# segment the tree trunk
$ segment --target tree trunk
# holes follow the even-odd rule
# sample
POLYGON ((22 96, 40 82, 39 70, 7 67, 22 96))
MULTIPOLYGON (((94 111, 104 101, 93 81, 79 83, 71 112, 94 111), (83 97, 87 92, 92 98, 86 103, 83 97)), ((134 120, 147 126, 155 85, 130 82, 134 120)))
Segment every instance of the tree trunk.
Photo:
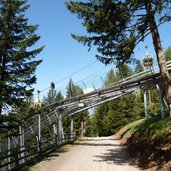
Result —
POLYGON ((150 28, 152 34, 153 42, 157 58, 158 64, 159 67, 162 80, 162 85, 164 90, 164 94, 165 96, 170 109, 170 118, 171 116, 171 88, 169 80, 169 75, 163 50, 162 49, 160 38, 160 36, 158 30, 158 29, 154 15, 154 12, 152 8, 150 0, 145 0, 145 4, 148 20, 149 20, 150 28))

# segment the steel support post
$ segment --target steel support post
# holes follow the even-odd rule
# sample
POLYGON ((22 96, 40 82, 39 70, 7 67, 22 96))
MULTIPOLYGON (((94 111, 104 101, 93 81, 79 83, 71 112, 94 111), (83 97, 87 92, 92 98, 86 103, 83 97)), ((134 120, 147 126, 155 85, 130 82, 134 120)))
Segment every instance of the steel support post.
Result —
POLYGON ((171 104, 169 104, 169 112, 170 110, 169 115, 171 119, 171 104))
POLYGON ((56 126, 57 125, 53 124, 54 136, 54 140, 56 145, 57 143, 57 131, 56 126))
POLYGON ((11 150, 10 152, 11 148, 11 143, 10 138, 10 134, 8 132, 8 162, 9 162, 8 166, 8 170, 11 170, 11 162, 10 164, 11 160, 11 156, 10 158, 11 150))
MULTIPOLYGON (((22 130, 22 138, 23 142, 22 140, 23 150, 25 150, 25 142, 24 144, 25 139, 24 128, 22 130)), ((23 160, 23 163, 25 163, 25 158, 21 159, 23 160)), ((25 154, 23 151, 23 158, 25 154)))
POLYGON ((65 142, 65 138, 64 134, 63 125, 61 121, 62 131, 62 142, 65 142))
POLYGON ((163 94, 163 89, 161 85, 159 85, 159 89, 160 101, 160 107, 161 117, 163 120, 164 116, 164 107, 163 94))
POLYGON ((58 132, 59 140, 59 144, 61 144, 63 142, 62 139, 63 138, 62 133, 63 132, 62 129, 62 114, 60 111, 59 113, 58 116, 59 114, 58 119, 58 132))
POLYGON ((73 128, 73 116, 71 116, 71 140, 72 142, 74 137, 73 136, 74 131, 73 128))
POLYGON ((39 113, 38 118, 38 150, 41 151, 41 117, 39 113))
POLYGON ((145 119, 149 118, 148 117, 147 108, 147 90, 145 88, 144 93, 144 105, 145 119))
POLYGON ((20 140, 20 150, 21 154, 20 152, 21 161, 20 159, 20 164, 24 163, 24 157, 23 159, 24 155, 24 152, 22 152, 24 149, 24 133, 21 125, 19 126, 19 130, 20 138, 19 136, 20 140))
MULTIPOLYGON (((163 95, 163 103, 165 104, 165 105, 167 109, 169 109, 168 105, 163 95)), ((157 89, 159 92, 160 95, 160 88, 158 84, 156 84, 157 89)), ((163 92, 161 93, 163 94, 163 92)))

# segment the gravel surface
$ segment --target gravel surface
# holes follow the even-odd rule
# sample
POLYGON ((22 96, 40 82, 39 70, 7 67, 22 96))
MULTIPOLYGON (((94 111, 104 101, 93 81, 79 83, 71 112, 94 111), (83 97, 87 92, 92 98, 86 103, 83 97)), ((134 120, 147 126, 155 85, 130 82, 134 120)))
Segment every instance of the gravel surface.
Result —
POLYGON ((136 171, 141 170, 134 166, 129 157, 129 156, 124 149, 119 143, 119 141, 114 139, 114 137, 110 136, 112 137, 104 137, 88 138, 84 141, 76 143, 71 147, 69 151, 64 153, 55 153, 43 161, 40 162, 29 169, 29 171, 136 171))

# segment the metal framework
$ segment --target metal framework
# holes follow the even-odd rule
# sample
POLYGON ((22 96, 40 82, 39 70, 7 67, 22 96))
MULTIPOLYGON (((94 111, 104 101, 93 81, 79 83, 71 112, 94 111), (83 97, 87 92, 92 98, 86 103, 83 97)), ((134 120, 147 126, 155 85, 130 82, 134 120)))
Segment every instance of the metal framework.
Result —
MULTIPOLYGON (((57 102, 41 108, 36 112, 34 116, 25 121, 20 122, 20 124, 16 129, 6 132, 5 136, 4 141, 0 141, 0 170, 12 170, 23 166, 39 156, 47 153, 60 145, 64 143, 74 141, 75 137, 73 125, 73 115, 83 111, 115 99, 142 87, 145 87, 152 84, 156 84, 159 89, 160 96, 161 112, 163 117, 163 92, 160 85, 161 79, 158 68, 154 68, 155 73, 152 74, 150 70, 144 71, 140 73, 127 78, 121 80, 116 83, 112 84, 100 89, 95 89, 91 92, 86 94, 62 100, 57 102), (64 134, 63 129, 63 125, 62 121, 63 117, 71 117, 70 134, 68 135, 64 134), (15 134, 12 133, 15 132, 15 134)), ((145 113, 146 119, 148 116, 147 111, 146 92, 144 90, 144 103, 145 113)), ((171 70, 171 60, 167 64, 169 72, 171 70)))

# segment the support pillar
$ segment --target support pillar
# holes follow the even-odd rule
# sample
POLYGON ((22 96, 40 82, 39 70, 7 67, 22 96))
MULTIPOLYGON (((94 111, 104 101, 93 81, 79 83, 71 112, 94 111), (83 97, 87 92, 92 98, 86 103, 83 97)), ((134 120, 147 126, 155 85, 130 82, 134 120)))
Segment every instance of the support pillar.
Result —
POLYGON ((148 89, 148 94, 149 106, 153 105, 152 104, 151 95, 150 89, 148 89))
MULTIPOLYGON (((169 108, 169 107, 163 95, 163 103, 165 104, 165 105, 168 110, 169 108)), ((160 89, 158 84, 156 84, 157 89, 159 92, 160 94, 160 89)), ((163 94, 163 92, 161 93, 163 94)))
POLYGON ((24 130, 23 130, 21 125, 19 126, 19 130, 20 138, 19 136, 20 140, 20 153, 21 151, 20 156, 21 157, 20 164, 21 164, 25 162, 23 156, 24 158, 24 151, 23 153, 24 149, 24 130))
POLYGON ((54 141, 56 145, 57 143, 57 129, 55 124, 53 124, 54 136, 54 141))
POLYGON ((39 113, 38 118, 38 150, 41 151, 41 117, 39 113))
POLYGON ((58 118, 58 133, 59 139, 59 143, 60 145, 63 141, 64 136, 63 133, 62 120, 62 114, 60 111, 58 118))
POLYGON ((145 88, 144 93, 144 105, 145 119, 149 118, 148 117, 147 108, 147 90, 145 88))

